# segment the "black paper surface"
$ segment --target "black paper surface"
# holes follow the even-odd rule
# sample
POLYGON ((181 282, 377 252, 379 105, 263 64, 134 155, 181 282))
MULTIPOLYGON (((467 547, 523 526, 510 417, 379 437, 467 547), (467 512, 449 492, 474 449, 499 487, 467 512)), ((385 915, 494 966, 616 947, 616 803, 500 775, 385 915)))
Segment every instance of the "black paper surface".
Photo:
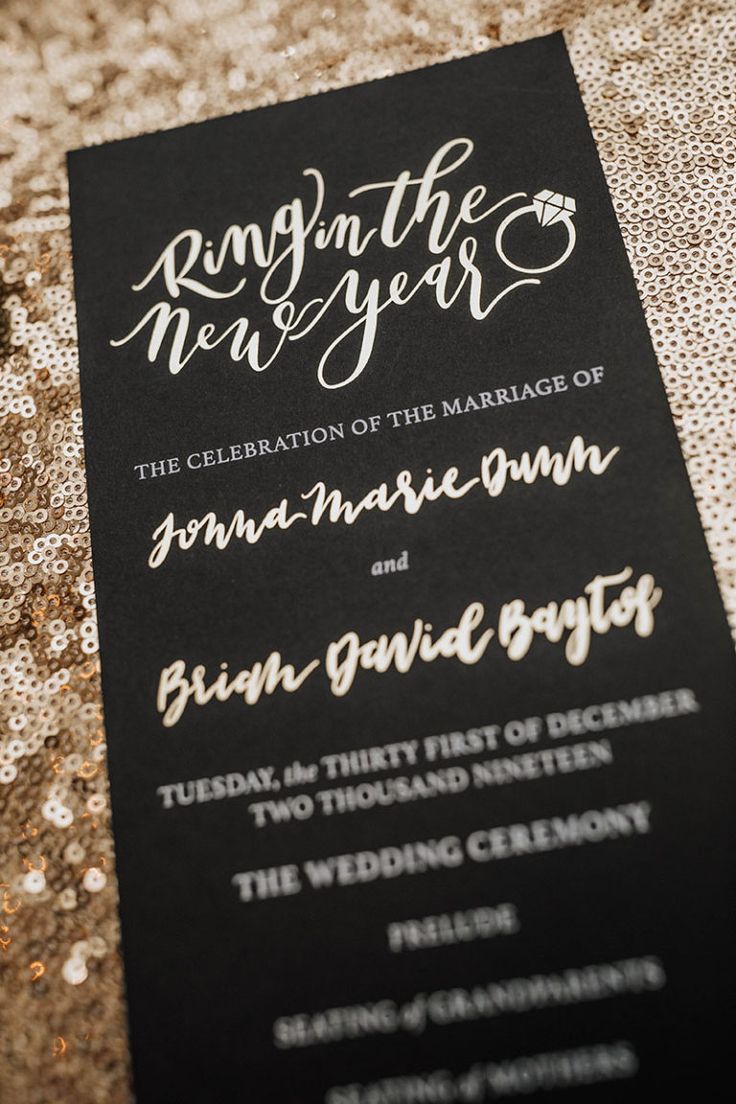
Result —
POLYGON ((87 465, 127 985, 137 1099, 143 1104, 251 1101, 255 1104, 405 1104, 494 1100, 528 1094, 595 1100, 649 1100, 656 1089, 706 1092, 722 1069, 731 996, 734 682, 731 641, 625 250, 562 38, 554 36, 370 84, 70 154, 69 162, 87 465), (348 524, 338 508, 311 523, 319 485, 365 507, 348 524), (230 685, 228 700, 176 701, 175 688, 196 683, 230 685), (192 547, 174 545, 149 567, 168 514, 192 547), (429 474, 447 491, 406 510, 429 474), (258 662, 275 676, 258 695, 258 662))

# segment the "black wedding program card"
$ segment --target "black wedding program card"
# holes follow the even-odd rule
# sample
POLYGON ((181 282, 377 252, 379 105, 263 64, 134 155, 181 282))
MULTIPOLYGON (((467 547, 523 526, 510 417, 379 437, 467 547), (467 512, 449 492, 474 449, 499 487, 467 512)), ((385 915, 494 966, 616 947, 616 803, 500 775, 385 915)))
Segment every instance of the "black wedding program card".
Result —
POLYGON ((651 1100, 654 1092, 682 1087, 704 1100, 724 1062, 733 977, 731 924, 735 705, 732 646, 637 293, 563 39, 555 36, 328 94, 72 153, 69 160, 90 505, 134 1071, 139 1104, 472 1104, 540 1093, 552 1099, 651 1100))

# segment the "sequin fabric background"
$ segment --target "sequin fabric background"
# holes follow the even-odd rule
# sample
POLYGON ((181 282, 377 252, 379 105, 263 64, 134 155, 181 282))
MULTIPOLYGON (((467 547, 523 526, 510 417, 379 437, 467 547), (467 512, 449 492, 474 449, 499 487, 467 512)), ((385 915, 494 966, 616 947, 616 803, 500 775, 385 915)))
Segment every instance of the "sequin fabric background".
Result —
POLYGON ((332 0, 330 6, 305 0, 161 0, 157 3, 68 0, 29 0, 0 6, 0 347, 0 1055, 1 1104, 129 1104, 131 1097, 99 674, 94 594, 88 531, 64 152, 70 148, 112 140, 379 77, 564 28, 640 292, 731 622, 736 630, 736 267, 735 0, 520 0, 505 3, 474 0, 332 0))

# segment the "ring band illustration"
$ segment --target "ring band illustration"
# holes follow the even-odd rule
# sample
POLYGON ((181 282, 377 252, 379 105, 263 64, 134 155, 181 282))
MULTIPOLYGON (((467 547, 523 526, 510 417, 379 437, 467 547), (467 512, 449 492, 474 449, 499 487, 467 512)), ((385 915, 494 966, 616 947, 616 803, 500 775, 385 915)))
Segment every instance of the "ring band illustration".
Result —
POLYGON ((516 210, 506 216, 497 229, 495 241, 496 251, 503 262, 514 271, 533 275, 546 273, 558 267, 568 259, 576 245, 576 230, 572 220, 576 210, 576 203, 574 199, 548 190, 544 190, 534 195, 532 203, 516 210), (554 263, 542 267, 531 268, 516 264, 508 258, 503 247, 503 236, 510 225, 515 219, 533 212, 541 226, 547 227, 563 221, 568 231, 568 242, 565 251, 554 263))

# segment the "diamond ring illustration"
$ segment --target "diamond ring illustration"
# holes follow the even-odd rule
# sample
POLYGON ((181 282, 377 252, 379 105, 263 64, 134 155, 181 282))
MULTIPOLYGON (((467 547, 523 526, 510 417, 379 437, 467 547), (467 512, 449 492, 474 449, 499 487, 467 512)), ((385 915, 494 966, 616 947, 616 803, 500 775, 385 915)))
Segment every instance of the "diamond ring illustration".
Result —
POLYGON ((536 194, 531 203, 512 212, 502 221, 497 230, 495 242, 496 250, 501 260, 514 271, 534 275, 548 272, 558 267, 566 261, 571 254, 576 244, 576 230, 572 220, 576 210, 576 202, 573 198, 545 189, 536 194), (533 213, 541 227, 549 227, 557 223, 564 223, 568 234, 568 241, 565 249, 559 258, 550 264, 542 267, 532 268, 517 264, 509 259, 503 248, 504 235, 510 224, 519 217, 533 213))

